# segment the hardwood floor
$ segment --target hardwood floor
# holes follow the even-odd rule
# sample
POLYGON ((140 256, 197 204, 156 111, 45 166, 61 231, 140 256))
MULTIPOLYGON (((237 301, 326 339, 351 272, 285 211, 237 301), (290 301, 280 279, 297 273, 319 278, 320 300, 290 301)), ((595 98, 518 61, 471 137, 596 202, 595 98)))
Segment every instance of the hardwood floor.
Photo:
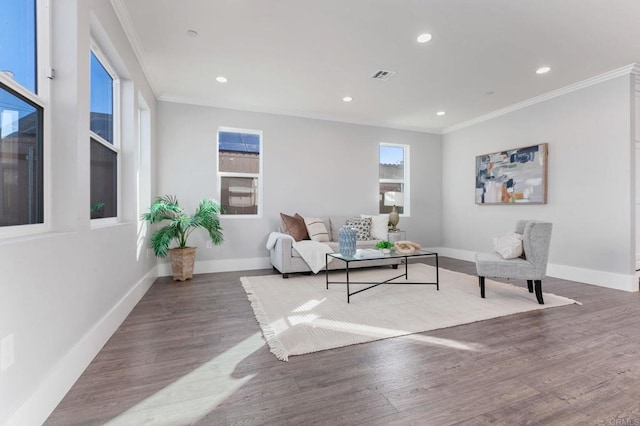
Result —
MULTIPOLYGON (((581 425, 585 424, 640 425, 640 295, 551 278, 543 281, 543 291, 569 297, 582 302, 583 306, 574 305, 514 315, 420 334, 444 340, 481 345, 480 351, 460 350, 434 339, 434 345, 397 338, 291 357, 288 363, 277 360, 268 350, 238 277, 271 274, 271 270, 198 275, 188 284, 173 283, 169 278, 158 279, 48 419, 47 425, 155 424, 242 425, 393 425, 504 424, 581 425)), ((475 274, 475 264, 441 257, 440 267, 475 274)))

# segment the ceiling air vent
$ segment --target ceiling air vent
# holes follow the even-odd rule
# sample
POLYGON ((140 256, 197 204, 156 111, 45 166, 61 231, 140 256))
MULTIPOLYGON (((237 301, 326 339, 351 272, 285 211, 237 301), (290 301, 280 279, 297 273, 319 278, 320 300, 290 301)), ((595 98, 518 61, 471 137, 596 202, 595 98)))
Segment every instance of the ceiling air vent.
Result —
POLYGON ((390 79, 390 78, 396 74, 396 72, 392 71, 384 70, 380 70, 375 73, 372 76, 373 79, 385 81, 390 79))

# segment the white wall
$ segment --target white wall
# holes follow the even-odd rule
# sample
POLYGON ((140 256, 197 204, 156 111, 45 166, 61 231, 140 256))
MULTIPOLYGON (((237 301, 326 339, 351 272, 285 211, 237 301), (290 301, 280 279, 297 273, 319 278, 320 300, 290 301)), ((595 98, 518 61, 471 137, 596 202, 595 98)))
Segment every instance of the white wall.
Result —
MULTIPOLYGON (((46 175, 52 192, 45 205, 51 212, 51 233, 0 240, 0 339, 13 333, 15 340, 15 363, 0 374, 0 424, 32 425, 41 424, 154 280, 155 259, 145 248, 139 249, 147 241, 137 223, 137 192, 128 190, 136 184, 137 103, 140 96, 146 100, 151 116, 155 117, 155 99, 108 1, 70 1, 50 2, 52 13, 52 62, 56 74, 48 107, 51 114, 51 127, 45 142, 51 165, 46 175), (92 229, 89 216, 89 47, 90 31, 123 77, 123 145, 121 155, 122 209, 123 223, 92 229)), ((152 185, 151 171, 141 177, 142 185, 152 185)), ((153 165, 155 148, 151 147, 149 160, 153 165)))
POLYGON ((376 213, 378 206, 378 164, 379 142, 386 142, 410 145, 411 160, 411 217, 401 217, 400 227, 407 230, 407 238, 420 242, 427 246, 438 246, 441 241, 441 136, 437 135, 333 122, 165 102, 159 102, 158 115, 159 152, 158 157, 158 191, 162 194, 176 194, 184 208, 192 210, 203 196, 219 198, 216 168, 216 137, 218 127, 231 127, 263 131, 264 191, 264 214, 262 218, 222 218, 225 244, 206 250, 203 235, 193 235, 194 244, 198 245, 196 272, 205 272, 256 267, 269 267, 265 245, 269 232, 276 230, 279 224, 279 213, 315 215, 376 213))
POLYGON ((554 226, 551 244, 549 275, 618 288, 637 291, 634 269, 634 221, 632 216, 634 200, 633 184, 635 147, 631 140, 630 104, 631 100, 631 77, 627 75, 590 86, 445 135, 443 145, 443 220, 444 246, 459 257, 468 257, 474 251, 492 251, 492 238, 510 231, 518 219, 534 219, 552 221, 554 226), (475 156, 512 148, 548 142, 548 203, 544 205, 487 206, 474 204, 475 156))

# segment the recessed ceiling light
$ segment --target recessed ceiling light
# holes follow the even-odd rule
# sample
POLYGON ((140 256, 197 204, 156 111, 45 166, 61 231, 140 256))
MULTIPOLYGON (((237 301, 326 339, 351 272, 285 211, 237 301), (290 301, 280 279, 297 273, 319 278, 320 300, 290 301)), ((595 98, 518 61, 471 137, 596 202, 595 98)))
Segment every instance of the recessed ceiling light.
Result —
POLYGON ((435 114, 438 116, 443 116, 447 113, 444 111, 439 111, 435 114))
POLYGON ((349 96, 346 96, 341 99, 345 102, 350 102, 354 99, 353 98, 349 96))
POLYGON ((8 70, 0 70, 0 73, 5 75, 10 78, 14 78, 15 74, 12 71, 8 70))
POLYGON ((190 37, 194 38, 198 36, 199 35, 198 32, 192 29, 188 30, 187 31, 187 35, 190 37))
POLYGON ((216 81, 220 83, 225 83, 229 80, 226 77, 222 76, 218 76, 217 78, 216 76, 216 81))
POLYGON ((536 72, 538 74, 543 74, 548 73, 551 69, 550 67, 546 66, 545 66, 537 69, 536 72))
POLYGON ((425 43, 429 42, 432 38, 432 35, 428 33, 426 33, 419 35, 417 38, 417 42, 421 43, 425 43))

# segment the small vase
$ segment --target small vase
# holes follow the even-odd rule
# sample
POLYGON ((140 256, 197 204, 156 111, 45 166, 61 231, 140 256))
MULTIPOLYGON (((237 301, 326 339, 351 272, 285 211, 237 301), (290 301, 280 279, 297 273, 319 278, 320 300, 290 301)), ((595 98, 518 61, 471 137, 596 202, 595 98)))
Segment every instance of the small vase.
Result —
POLYGON ((353 257, 356 252, 356 238, 357 234, 356 230, 346 226, 342 226, 339 231, 339 250, 342 256, 349 257, 353 257))

